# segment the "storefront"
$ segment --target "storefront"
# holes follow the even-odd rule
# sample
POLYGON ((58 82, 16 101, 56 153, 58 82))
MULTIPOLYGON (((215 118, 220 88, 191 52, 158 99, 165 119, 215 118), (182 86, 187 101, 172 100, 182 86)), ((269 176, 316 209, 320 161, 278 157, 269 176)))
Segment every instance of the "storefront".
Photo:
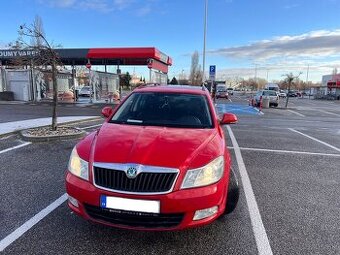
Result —
MULTIPOLYGON (((146 66, 149 70, 149 78, 146 82, 159 83, 167 83, 167 77, 168 69, 172 64, 172 59, 154 47, 146 47, 138 48, 133 47, 129 48, 100 48, 78 49, 55 49, 59 57, 64 66, 71 66, 71 71, 63 73, 58 73, 58 90, 59 98, 64 98, 64 94, 70 95, 77 89, 83 87, 77 83, 75 66, 86 66, 88 70, 87 84, 83 84, 91 87, 93 97, 90 101, 96 101, 105 98, 110 98, 119 88, 119 76, 121 72, 121 66, 146 66), (104 66, 104 72, 93 71, 91 67, 96 65, 104 66), (106 72, 108 66, 116 66, 116 73, 110 73, 106 72)), ((32 59, 33 70, 30 66, 20 66, 27 71, 19 70, 15 75, 13 69, 10 77, 5 77, 7 71, 1 73, 0 90, 6 90, 15 89, 16 96, 16 100, 32 101, 46 98, 50 98, 53 93, 52 86, 52 80, 47 67, 42 73, 34 68, 34 59, 39 58, 39 52, 30 50, 18 50, 6 49, 0 51, 0 66, 9 67, 18 66, 18 58, 32 59), (16 76, 25 73, 25 80, 22 76, 20 81, 16 81, 16 76)))

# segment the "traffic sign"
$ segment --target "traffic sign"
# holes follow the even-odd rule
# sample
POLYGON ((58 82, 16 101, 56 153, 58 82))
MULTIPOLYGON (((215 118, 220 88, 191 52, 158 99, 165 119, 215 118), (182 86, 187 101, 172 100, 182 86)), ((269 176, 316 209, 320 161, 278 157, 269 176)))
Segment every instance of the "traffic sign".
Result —
POLYGON ((209 80, 215 81, 213 80, 215 80, 216 72, 216 65, 210 65, 209 70, 209 80))
POLYGON ((91 63, 88 62, 86 65, 86 68, 91 69, 91 63))

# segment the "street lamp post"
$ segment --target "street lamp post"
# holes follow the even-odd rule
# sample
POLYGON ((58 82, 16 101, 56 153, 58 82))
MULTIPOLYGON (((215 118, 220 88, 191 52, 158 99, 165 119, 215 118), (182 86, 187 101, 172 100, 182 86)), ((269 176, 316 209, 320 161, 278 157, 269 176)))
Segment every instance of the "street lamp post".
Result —
POLYGON ((207 22, 208 6, 208 0, 205 0, 205 6, 204 23, 204 33, 203 50, 203 83, 205 80, 205 63, 206 47, 206 38, 207 26, 207 22))

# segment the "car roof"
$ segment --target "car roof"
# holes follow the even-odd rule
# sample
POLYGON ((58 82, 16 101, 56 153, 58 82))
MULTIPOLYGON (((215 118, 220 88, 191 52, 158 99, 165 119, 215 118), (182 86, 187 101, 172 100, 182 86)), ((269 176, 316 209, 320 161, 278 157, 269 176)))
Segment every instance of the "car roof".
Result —
POLYGON ((176 93, 193 94, 197 94, 204 95, 208 92, 206 88, 201 86, 181 85, 147 85, 145 86, 141 86, 135 89, 134 92, 161 92, 176 93))

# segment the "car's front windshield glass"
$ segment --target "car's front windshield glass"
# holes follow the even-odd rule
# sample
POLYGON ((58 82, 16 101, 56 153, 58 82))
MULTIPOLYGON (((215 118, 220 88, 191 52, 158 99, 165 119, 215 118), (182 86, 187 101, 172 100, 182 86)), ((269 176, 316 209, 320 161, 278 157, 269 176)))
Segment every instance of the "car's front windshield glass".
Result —
POLYGON ((209 109, 207 98, 203 95, 172 93, 148 92, 138 92, 132 94, 120 107, 111 119, 110 123, 117 123, 134 125, 153 126, 179 127, 188 128, 212 128, 213 126, 209 109))
POLYGON ((276 92, 274 91, 264 91, 264 93, 262 93, 266 96, 277 96, 276 92))

